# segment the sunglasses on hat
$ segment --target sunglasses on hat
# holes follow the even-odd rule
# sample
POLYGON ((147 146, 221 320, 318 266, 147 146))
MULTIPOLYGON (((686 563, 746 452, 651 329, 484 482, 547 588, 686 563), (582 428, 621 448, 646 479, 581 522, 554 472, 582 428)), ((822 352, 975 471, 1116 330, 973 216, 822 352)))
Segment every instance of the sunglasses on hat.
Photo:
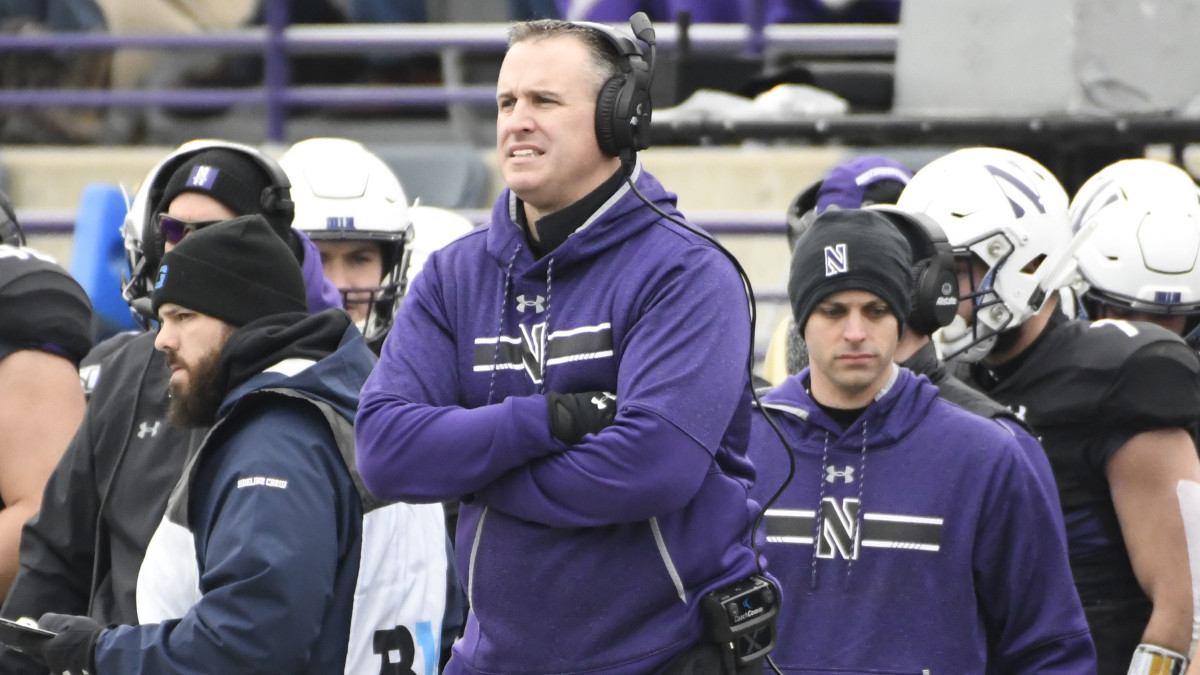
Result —
POLYGON ((159 231, 165 241, 172 244, 177 244, 188 235, 205 227, 224 221, 218 220, 199 221, 195 222, 183 220, 160 212, 156 217, 159 231))

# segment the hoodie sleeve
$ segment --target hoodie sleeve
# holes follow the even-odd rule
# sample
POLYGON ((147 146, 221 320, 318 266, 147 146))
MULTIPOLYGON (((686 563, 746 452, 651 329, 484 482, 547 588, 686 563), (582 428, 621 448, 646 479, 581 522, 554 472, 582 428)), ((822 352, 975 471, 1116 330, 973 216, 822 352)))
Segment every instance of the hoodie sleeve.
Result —
POLYGON ((743 287, 732 265, 709 246, 697 244, 676 257, 650 290, 620 348, 617 396, 619 411, 615 424, 561 453, 552 454, 513 469, 478 493, 481 502, 522 519, 558 527, 587 527, 640 520, 678 510, 692 501, 707 474, 727 459, 723 451, 744 455, 746 438, 731 432, 736 415, 749 424, 749 382, 748 378, 749 320, 743 287))
POLYGON ((180 619, 133 626, 120 626, 102 633, 95 649, 99 673, 302 672, 320 635, 336 584, 337 567, 357 533, 345 524, 358 522, 353 505, 357 498, 327 426, 298 404, 282 412, 272 411, 270 420, 258 420, 206 457, 191 487, 190 518, 200 570, 199 590, 203 597, 180 619))
POLYGON ((1065 535, 1057 506, 1048 499, 1036 469, 1015 442, 997 465, 981 512, 987 514, 987 525, 978 529, 974 563, 980 606, 987 625, 992 664, 997 673, 1094 673, 1096 655, 1069 566, 1065 535))
POLYGON ((550 434, 545 396, 510 397, 497 403, 469 409, 458 405, 456 340, 439 295, 438 256, 434 255, 414 280, 381 353, 380 360, 364 385, 355 425, 357 465, 365 486, 377 497, 412 502, 430 502, 463 497, 474 492, 506 472, 529 461, 568 448, 550 434))

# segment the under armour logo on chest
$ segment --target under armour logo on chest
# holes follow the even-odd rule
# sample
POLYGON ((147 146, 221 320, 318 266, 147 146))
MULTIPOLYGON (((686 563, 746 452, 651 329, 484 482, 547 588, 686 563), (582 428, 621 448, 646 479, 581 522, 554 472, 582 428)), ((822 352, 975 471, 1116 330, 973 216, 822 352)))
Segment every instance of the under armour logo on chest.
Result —
POLYGON ((137 434, 138 438, 144 438, 148 435, 152 437, 156 436, 158 430, 161 423, 161 420, 154 422, 153 426, 148 425, 145 421, 141 422, 139 426, 139 430, 137 434))
POLYGON ((544 305, 545 301, 545 296, 537 295, 531 300, 527 300, 525 295, 521 294, 516 297, 516 310, 523 312, 527 311, 532 307, 534 312, 539 314, 545 311, 544 305))
POLYGON ((836 467, 831 465, 825 467, 825 481, 829 483, 835 483, 839 478, 843 479, 845 483, 853 483, 855 479, 854 476, 854 467, 848 465, 841 471, 836 470, 836 467))

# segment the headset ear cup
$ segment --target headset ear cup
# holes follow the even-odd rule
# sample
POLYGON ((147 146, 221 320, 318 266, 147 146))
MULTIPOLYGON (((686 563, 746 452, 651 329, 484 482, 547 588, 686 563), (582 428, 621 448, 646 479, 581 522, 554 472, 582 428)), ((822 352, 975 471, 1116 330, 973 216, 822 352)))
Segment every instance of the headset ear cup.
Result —
POLYGON ((927 259, 916 262, 912 268, 912 282, 910 288, 910 298, 911 308, 909 316, 906 322, 916 333, 923 335, 930 335, 936 330, 937 326, 932 326, 934 320, 931 313, 933 300, 928 293, 927 286, 931 261, 927 259))
POLYGON ((618 100, 625 79, 620 76, 614 76, 606 81, 599 91, 596 104, 595 130, 599 147, 606 155, 615 157, 620 155, 621 148, 621 133, 617 127, 619 120, 615 119, 618 100))
POLYGON ((948 252, 939 252, 938 263, 931 262, 931 268, 928 273, 930 286, 929 291, 929 296, 932 307, 931 313, 935 327, 930 332, 950 324, 957 314, 959 301, 959 286, 957 269, 953 261, 953 256, 948 252))
POLYGON ((165 249, 165 243, 162 238, 157 225, 157 214, 153 214, 143 223, 142 232, 142 254, 145 261, 145 267, 144 276, 150 284, 154 283, 165 249))
POLYGON ((649 147, 650 141, 652 106, 649 89, 649 72, 635 69, 630 87, 627 126, 629 133, 629 144, 635 150, 641 150, 649 147))
POLYGON ((928 258, 913 264, 912 307, 908 323, 916 333, 930 335, 951 322, 957 312, 958 299, 956 270, 937 263, 935 258, 928 258))

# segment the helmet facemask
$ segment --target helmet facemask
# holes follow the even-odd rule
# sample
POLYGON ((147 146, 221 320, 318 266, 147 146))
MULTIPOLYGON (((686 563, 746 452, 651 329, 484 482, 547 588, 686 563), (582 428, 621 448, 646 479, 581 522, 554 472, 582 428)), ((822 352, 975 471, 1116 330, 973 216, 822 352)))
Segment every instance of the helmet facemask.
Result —
POLYGON ((400 231, 387 233, 360 233, 358 237, 345 235, 333 237, 312 237, 319 248, 322 242, 335 241, 368 241, 379 248, 382 254, 383 272, 380 282, 375 286, 339 288, 347 312, 358 306, 367 306, 366 317, 355 322, 370 345, 380 344, 392 327, 396 314, 407 290, 407 273, 412 253, 412 226, 400 231))

